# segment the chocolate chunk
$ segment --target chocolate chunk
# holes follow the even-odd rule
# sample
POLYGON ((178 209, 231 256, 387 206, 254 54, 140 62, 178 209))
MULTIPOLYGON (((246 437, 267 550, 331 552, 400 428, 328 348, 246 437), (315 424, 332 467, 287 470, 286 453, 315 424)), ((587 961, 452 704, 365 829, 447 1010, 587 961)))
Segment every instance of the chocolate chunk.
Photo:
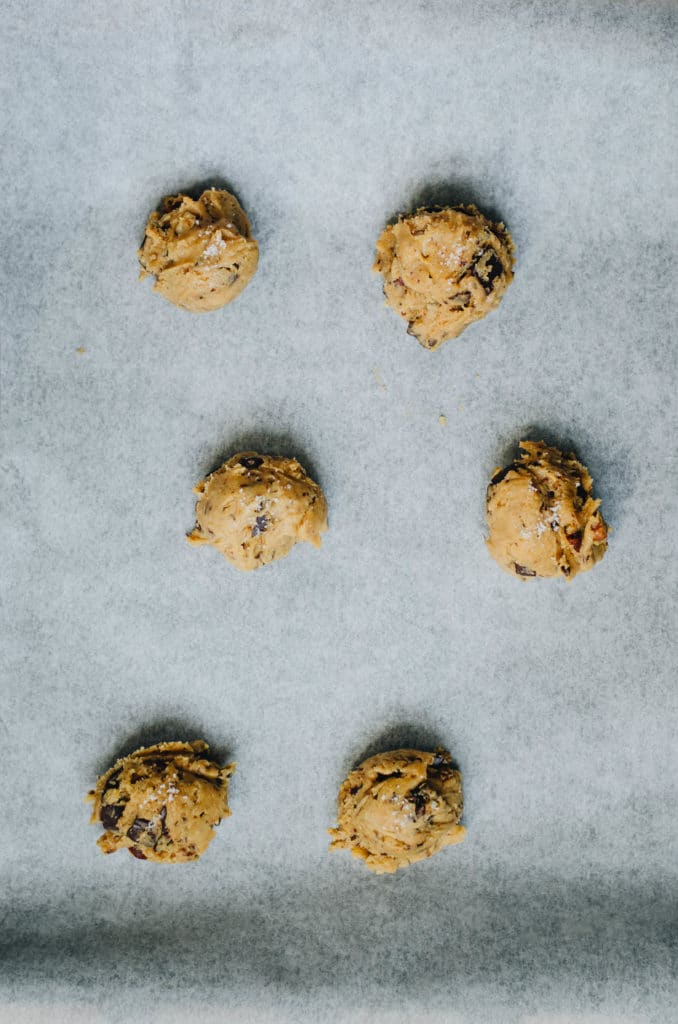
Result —
POLYGON ((256 517, 255 524, 252 528, 251 532, 251 536, 255 537, 262 533, 266 531, 268 524, 268 520, 266 515, 261 515, 256 517))
POLYGON ((570 534, 566 533, 567 540, 576 552, 580 551, 582 544, 582 530, 578 530, 570 534))
POLYGON ((109 776, 103 788, 102 795, 114 788, 115 788, 120 778, 122 772, 122 768, 119 768, 109 776))
POLYGON ((167 807, 164 804, 159 814, 159 818, 161 825, 161 829, 162 835, 166 836, 170 835, 166 826, 167 807))
POLYGON ((499 483, 507 476, 509 472, 518 468, 517 464, 514 462, 507 466, 502 469, 498 470, 496 474, 491 478, 490 485, 495 485, 499 483))
POLYGON ((104 827, 109 830, 115 831, 118 822, 123 812, 124 808, 124 804, 110 804, 101 806, 100 815, 100 820, 104 827))
POLYGON ((151 820, 140 818, 136 818, 128 830, 127 835, 132 841, 136 842, 144 838, 150 839, 153 843, 156 839, 151 820))
POLYGON ((447 751, 441 750, 436 750, 432 764, 432 767, 439 767, 444 764, 449 766, 450 762, 450 757, 447 751))
POLYGON ((447 301, 447 305, 453 310, 461 310, 467 308, 471 299, 471 292, 465 291, 454 295, 447 301))
POLYGON ((133 847, 129 847, 128 850, 129 853, 136 858, 142 860, 147 860, 147 858, 139 848, 133 847))
POLYGON ((486 249, 481 252, 472 265, 471 270, 473 274, 483 287, 488 295, 493 289, 494 281, 504 273, 504 267, 493 249, 486 249))
POLYGON ((515 570, 516 574, 525 577, 534 577, 537 575, 536 572, 525 567, 514 561, 515 570))
POLYGON ((580 481, 578 482, 576 488, 576 496, 583 506, 590 496, 589 492, 584 488, 580 481))
POLYGON ((263 458, 256 456, 250 457, 245 457, 238 460, 240 465, 248 469, 255 469, 260 467, 263 463, 263 458))
POLYGON ((410 792, 410 800, 415 804, 415 817, 421 817, 425 814, 428 803, 428 797, 421 787, 418 787, 410 792))

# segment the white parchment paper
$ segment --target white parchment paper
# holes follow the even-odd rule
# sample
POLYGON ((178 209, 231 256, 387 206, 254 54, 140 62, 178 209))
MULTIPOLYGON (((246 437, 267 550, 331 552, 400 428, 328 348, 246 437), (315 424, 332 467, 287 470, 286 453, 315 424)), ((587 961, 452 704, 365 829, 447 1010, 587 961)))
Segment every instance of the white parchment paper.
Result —
POLYGON ((667 1022, 676 1020, 676 711, 676 214, 675 5, 658 3, 331 3, 53 2, 39 5, 3 0, 2 8, 2 430, 4 635, 1 1021, 70 1021, 399 1022, 667 1022), (388 218, 421 204, 468 201, 507 223, 517 246, 516 278, 498 311, 435 354, 424 352, 384 304, 371 264, 375 240, 388 218), (230 817, 200 863, 169 869, 98 854, 83 795, 114 757, 152 740, 200 737, 237 763, 230 817), (484 548, 484 492, 490 474, 525 436, 573 446, 590 469, 613 532, 605 561, 574 583, 522 583, 501 573, 484 548), (373 878, 350 856, 326 852, 338 785, 361 756, 395 745, 448 745, 465 775, 467 842, 395 877, 373 878), (327 492, 331 527, 320 553, 304 545, 279 564, 245 577, 210 550, 189 548, 194 483, 233 451, 247 447, 298 456, 327 492), (260 272, 233 306, 203 317, 180 312, 137 281, 136 254, 148 213, 166 193, 225 183, 240 197, 261 247, 260 272))

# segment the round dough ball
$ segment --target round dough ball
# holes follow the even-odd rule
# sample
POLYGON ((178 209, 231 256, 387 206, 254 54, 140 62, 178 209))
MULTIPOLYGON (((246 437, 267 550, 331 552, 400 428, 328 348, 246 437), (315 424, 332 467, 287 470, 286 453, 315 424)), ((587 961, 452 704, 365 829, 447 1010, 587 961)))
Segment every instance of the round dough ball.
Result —
POLYGON ((196 529, 187 537, 191 544, 212 544, 237 568, 244 571, 255 569, 286 556, 297 542, 306 541, 317 547, 321 547, 321 534, 327 530, 327 506, 322 490, 307 474, 296 459, 265 455, 251 451, 236 454, 193 489, 200 496, 196 506, 196 529))
POLYGON ((422 209, 386 228, 377 242, 374 269, 383 275, 386 302, 409 323, 408 330, 426 349, 435 350, 446 341, 456 337, 472 323, 483 318, 498 305, 513 277, 514 255, 513 241, 503 224, 493 224, 472 205, 428 211, 422 209))
POLYGON ((91 821, 101 823, 106 830, 97 843, 106 855, 126 848, 136 859, 167 863, 179 863, 196 860, 204 853, 214 836, 214 826, 231 813, 228 806, 228 781, 236 767, 233 763, 223 767, 204 756, 209 747, 204 741, 163 743, 140 749, 116 762, 99 780, 87 797, 94 805, 91 821))
POLYGON ((543 442, 521 441, 520 448, 525 453, 505 468, 496 470, 488 487, 486 509, 489 534, 487 545, 492 556, 504 570, 523 579, 538 577, 564 577, 570 580, 579 573, 591 569, 603 556, 607 548, 607 526, 599 510, 600 501, 592 498, 592 479, 586 467, 571 453, 565 454, 543 442))
POLYGON ((339 791, 337 827, 329 830, 333 839, 329 849, 349 849, 353 855, 363 860, 368 868, 378 874, 390 873, 435 854, 446 846, 461 843, 467 832, 459 823, 463 809, 461 774, 452 767, 450 753, 440 748, 434 753, 405 749, 386 752, 367 759, 346 778, 339 791))
POLYGON ((138 253, 142 279, 148 274, 156 276, 154 289, 175 305, 192 312, 200 313, 219 309, 230 302, 243 291, 254 275, 258 264, 258 244, 251 236, 250 223, 237 200, 227 190, 207 189, 197 201, 183 194, 164 198, 162 213, 155 211, 150 214, 143 243, 138 253))

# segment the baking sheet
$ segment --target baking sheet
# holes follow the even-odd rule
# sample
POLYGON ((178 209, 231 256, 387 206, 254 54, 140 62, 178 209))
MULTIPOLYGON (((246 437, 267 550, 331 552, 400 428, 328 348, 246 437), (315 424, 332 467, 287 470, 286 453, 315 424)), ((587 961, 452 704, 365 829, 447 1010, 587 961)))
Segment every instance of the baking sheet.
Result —
POLYGON ((2 354, 4 681, 1 724, 4 753, 2 1021, 177 1021, 198 1012, 203 1022, 530 1022, 642 1024, 676 1020, 676 596, 675 5, 656 3, 303 3, 5 3, 3 11, 3 335, 2 354), (507 223, 517 245, 516 277, 499 310, 433 355, 421 349, 382 302, 379 279, 370 272, 375 238, 393 213, 445 201, 471 202, 507 223), (99 854, 82 796, 113 757, 147 740, 199 737, 237 763, 230 818, 200 863, 172 870, 99 854), (524 435, 573 445, 590 469, 613 531, 606 559, 574 584, 524 584, 501 573, 484 550, 484 488, 524 435), (440 742, 450 747, 464 772, 468 841, 395 877, 374 878, 347 855, 326 852, 337 787, 357 759, 380 748, 440 742), (305 546, 277 565, 243 577, 211 551, 189 549, 194 483, 233 451, 247 447, 297 455, 327 492, 331 527, 320 553, 305 546), (136 251, 148 212, 165 195, 200 184, 230 185, 249 214, 261 249, 260 272, 232 307, 199 318, 173 308, 137 281, 136 251))

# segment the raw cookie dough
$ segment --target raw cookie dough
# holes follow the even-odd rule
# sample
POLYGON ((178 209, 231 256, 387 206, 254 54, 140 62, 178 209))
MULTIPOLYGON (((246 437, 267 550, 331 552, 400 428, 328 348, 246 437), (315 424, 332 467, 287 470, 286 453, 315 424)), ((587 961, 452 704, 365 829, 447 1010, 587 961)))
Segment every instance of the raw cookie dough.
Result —
POLYGON ((167 863, 178 863, 196 860, 204 853, 214 836, 214 826, 231 813, 228 806, 228 781, 235 768, 235 763, 222 767, 205 756, 208 746, 203 740, 163 743, 140 749, 116 762, 97 782, 87 798, 94 806, 91 823, 100 822, 106 830, 97 843, 106 855, 125 848, 138 859, 167 863))
POLYGON ((148 274, 156 276, 154 289, 175 305, 192 312, 206 312, 218 309, 230 302, 246 287, 256 272, 258 261, 258 244, 251 236, 250 223, 237 200, 227 190, 207 189, 197 201, 183 194, 164 198, 162 214, 155 211, 150 214, 143 243, 138 253, 142 279, 148 274))
POLYGON ((472 205, 430 211, 420 209, 410 217, 402 217, 384 230, 376 245, 376 260, 372 269, 383 273, 386 302, 409 323, 408 331, 427 349, 436 350, 446 341, 456 337, 473 322, 483 318, 498 305, 513 277, 514 245, 505 225, 492 223, 472 205))
POLYGON ((405 749, 386 752, 369 758, 349 774, 338 792, 338 827, 328 830, 333 838, 330 849, 349 849, 353 855, 364 860, 367 867, 378 874, 390 873, 435 854, 446 846, 461 843, 467 832, 459 823, 463 808, 461 773, 452 767, 450 753, 440 748, 434 753, 405 749))
POLYGON ((306 541, 319 548, 321 544, 321 534, 327 530, 327 510, 324 496, 319 486, 309 477, 296 459, 277 456, 262 455, 251 451, 236 454, 193 489, 200 496, 196 506, 196 527, 188 537, 191 544, 212 544, 237 568, 244 571, 255 569, 286 556, 297 542, 306 541))
POLYGON ((587 469, 572 453, 564 454, 542 442, 521 441, 520 448, 525 453, 508 466, 495 471, 487 490, 488 549, 500 566, 508 572, 523 578, 563 576, 571 580, 578 573, 591 569, 603 556, 607 548, 607 526, 599 511, 600 501, 592 498, 592 479, 587 469))

